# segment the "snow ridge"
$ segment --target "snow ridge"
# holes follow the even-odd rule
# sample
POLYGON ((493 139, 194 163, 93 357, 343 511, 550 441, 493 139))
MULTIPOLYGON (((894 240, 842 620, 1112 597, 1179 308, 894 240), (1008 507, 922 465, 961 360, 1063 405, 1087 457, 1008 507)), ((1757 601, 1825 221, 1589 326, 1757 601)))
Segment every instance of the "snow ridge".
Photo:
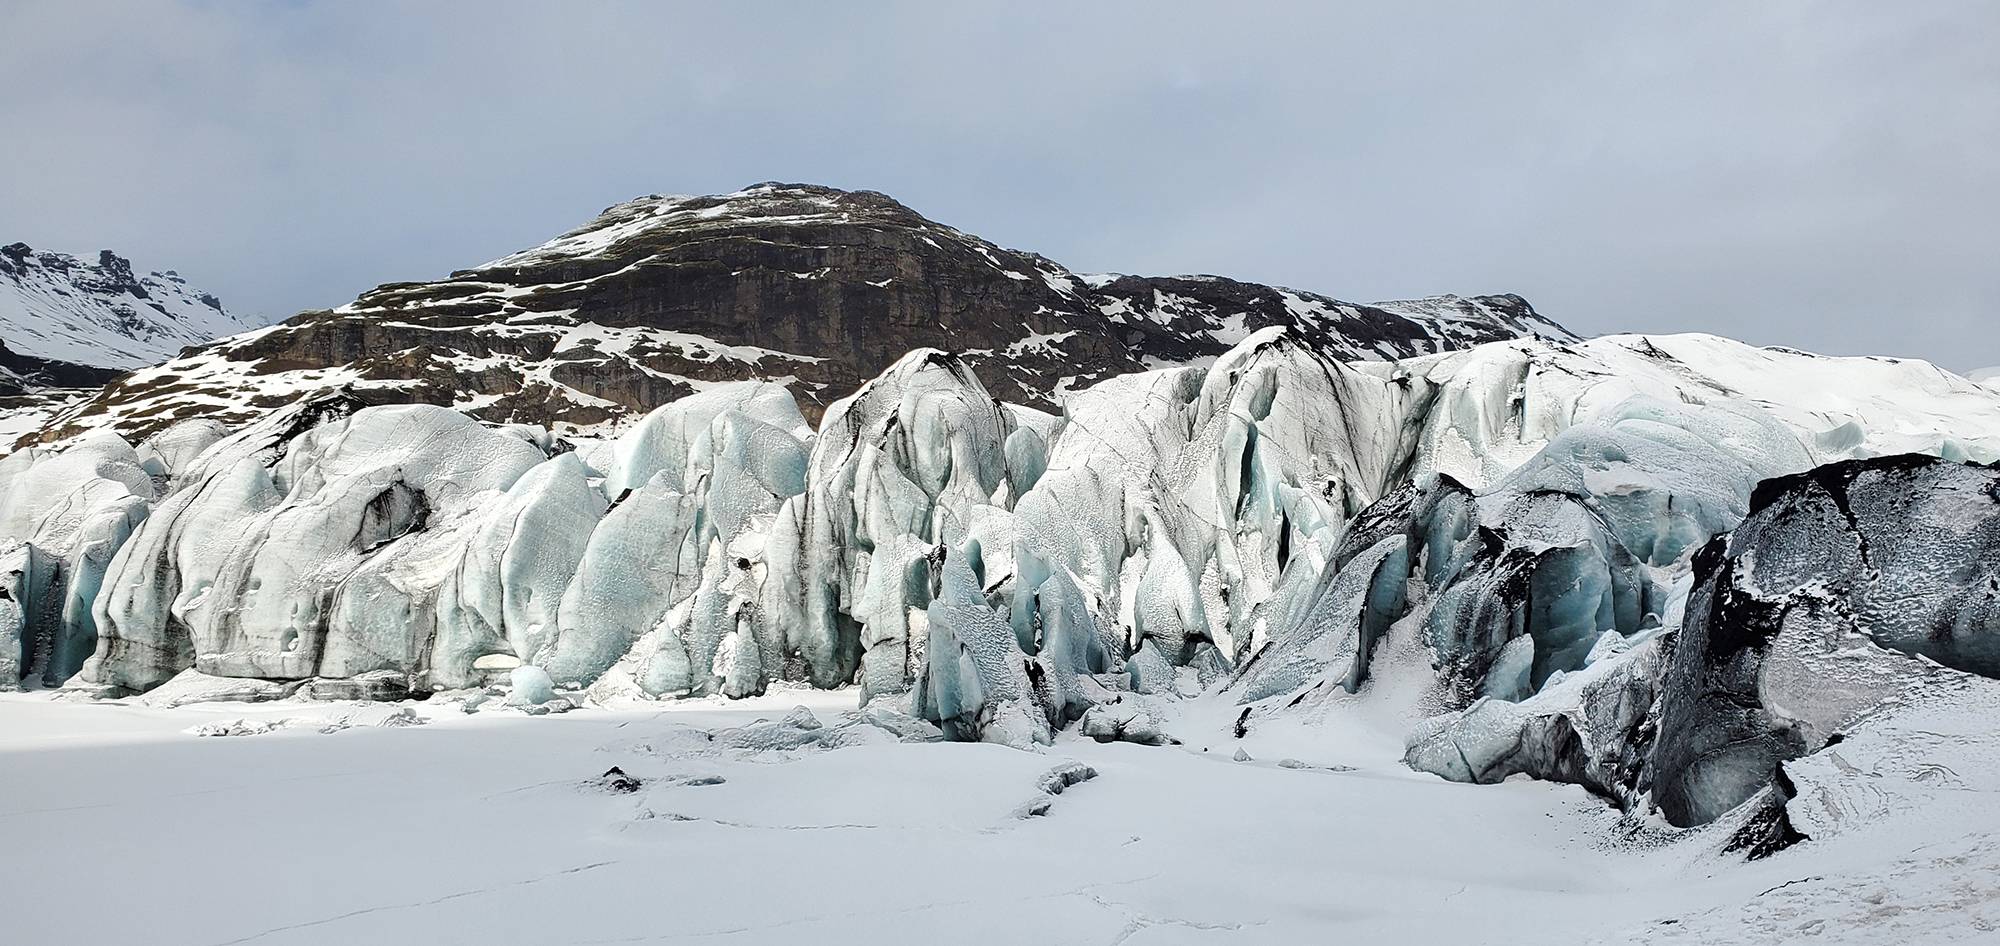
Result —
POLYGON ((64 254, 34 250, 23 242, 0 247, 0 340, 17 355, 75 365, 124 370, 158 363, 176 355, 181 349, 258 326, 259 321, 229 312, 215 296, 195 289, 175 271, 137 273, 129 261, 105 249, 94 264, 64 254))

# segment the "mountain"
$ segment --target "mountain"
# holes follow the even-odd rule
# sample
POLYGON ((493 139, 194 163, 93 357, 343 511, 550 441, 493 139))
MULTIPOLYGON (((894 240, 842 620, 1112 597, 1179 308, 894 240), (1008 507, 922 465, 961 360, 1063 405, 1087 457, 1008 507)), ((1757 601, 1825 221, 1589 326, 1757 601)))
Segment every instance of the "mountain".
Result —
POLYGON ((929 219, 882 194, 773 182, 719 197, 644 197, 611 207, 586 225, 539 246, 431 282, 386 284, 335 310, 305 312, 277 326, 225 340, 121 380, 65 420, 52 437, 107 423, 131 437, 192 416, 245 421, 309 393, 346 390, 367 403, 420 402, 456 407, 486 421, 536 423, 573 433, 632 416, 723 381, 758 379, 789 381, 808 420, 912 349, 937 346, 962 354, 1002 400, 1049 408, 1066 392, 1127 371, 1211 361, 1260 327, 1286 326, 1334 357, 1379 359, 1418 355, 1524 335, 1566 341, 1575 337, 1515 296, 1446 297, 1373 306, 1215 277, 1083 276, 1041 256, 1006 249, 929 219))
POLYGON ((174 357, 181 349, 253 328, 262 323, 228 312, 216 297, 193 288, 175 271, 136 273, 130 261, 106 249, 93 264, 65 254, 36 251, 23 242, 0 247, 0 369, 22 378, 37 378, 53 386, 72 387, 100 384, 122 371, 153 365, 174 357))
POLYGON ((1972 381, 1994 387, 2000 387, 2000 366, 1972 370, 1967 376, 1972 381))
POLYGON ((158 364, 187 347, 243 331, 261 323, 229 313, 214 296, 194 289, 174 271, 137 273, 129 261, 105 249, 93 265, 64 254, 36 251, 23 242, 0 247, 0 454, 5 454, 18 438, 44 430, 54 416, 75 409, 107 381, 132 368, 158 364))

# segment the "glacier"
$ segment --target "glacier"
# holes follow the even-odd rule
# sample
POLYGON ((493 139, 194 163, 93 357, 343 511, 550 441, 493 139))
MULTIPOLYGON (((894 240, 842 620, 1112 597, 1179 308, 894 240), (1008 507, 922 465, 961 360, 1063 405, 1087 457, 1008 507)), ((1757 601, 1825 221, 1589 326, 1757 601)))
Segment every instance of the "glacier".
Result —
POLYGON ((1579 343, 1528 338, 1391 362, 1340 362, 1287 328, 1254 331, 1212 364, 1119 375, 1073 393, 1056 415, 996 400, 961 356, 915 350, 809 424, 787 387, 766 381, 721 382, 658 408, 608 438, 571 440, 532 425, 486 425, 444 406, 365 406, 340 392, 315 394, 242 427, 186 420, 132 445, 107 429, 0 459, 0 687, 60 688, 83 699, 175 692, 338 698, 510 693, 519 707, 760 695, 777 686, 850 687, 856 707, 905 731, 1034 748, 1074 725, 1095 738, 1167 743, 1159 701, 1199 699, 1230 707, 1237 736, 1330 706, 1372 704, 1404 722, 1407 765, 1460 782, 1497 782, 1517 773, 1583 785, 1623 809, 1693 826, 1756 807, 1772 812, 1744 842, 1770 849, 1796 828, 1781 811, 1804 783, 1786 775, 1893 698, 1979 687, 2000 672, 1999 392, 1914 361, 1827 358, 1702 336, 1613 336, 1579 343))

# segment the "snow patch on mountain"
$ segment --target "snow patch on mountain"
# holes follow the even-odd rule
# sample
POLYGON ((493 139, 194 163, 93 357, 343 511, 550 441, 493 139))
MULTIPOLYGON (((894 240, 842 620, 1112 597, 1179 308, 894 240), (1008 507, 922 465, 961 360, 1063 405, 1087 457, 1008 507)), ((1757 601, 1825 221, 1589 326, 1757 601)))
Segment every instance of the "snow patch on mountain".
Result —
MULTIPOLYGON (((0 458, 12 452, 17 441, 46 428, 55 416, 65 411, 73 409, 90 396, 88 390, 32 387, 19 394, 0 394, 0 458)), ((9 379, 0 371, 0 387, 9 379)))

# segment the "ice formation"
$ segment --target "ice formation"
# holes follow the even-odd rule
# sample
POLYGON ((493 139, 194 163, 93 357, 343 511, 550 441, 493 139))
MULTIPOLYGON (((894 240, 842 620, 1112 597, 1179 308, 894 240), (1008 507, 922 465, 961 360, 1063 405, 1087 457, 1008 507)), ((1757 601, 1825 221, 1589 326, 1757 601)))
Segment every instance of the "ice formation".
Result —
POLYGON ((1783 800, 1795 790, 1784 765, 1839 741, 1858 725, 1936 698, 1992 700, 2000 690, 2000 577, 2000 468, 1912 454, 1844 461, 1762 481, 1735 531, 1708 540, 1677 575, 1679 605, 1664 631, 1610 632, 1580 662, 1539 689, 1477 700, 1462 711, 1430 720, 1412 735, 1408 762, 1464 781, 1496 781, 1516 772, 1582 784, 1629 807, 1651 805, 1676 826, 1706 823, 1760 796, 1773 813, 1752 843, 1773 846, 1791 827, 1783 800))
POLYGON ((1344 363, 1278 327, 1254 332, 1213 364, 1118 376, 1072 394, 1059 417, 996 402, 963 359, 935 350, 914 351, 808 426, 787 389, 767 382, 722 383, 657 409, 610 441, 570 444, 537 427, 488 427, 448 408, 309 399, 239 430, 183 422, 134 447, 107 433, 0 458, 0 680, 113 694, 146 692, 188 672, 350 697, 511 685, 537 705, 584 691, 597 696, 756 695, 780 679, 856 688, 858 703, 913 713, 954 738, 1032 744, 1079 720, 1098 738, 1168 739, 1133 705, 1105 708, 1116 695, 1218 693, 1245 706, 1244 726, 1309 700, 1396 698, 1411 712, 1410 764, 1457 780, 1492 781, 1519 772, 1582 783, 1626 806, 1656 805, 1675 823, 1700 823, 1778 785, 1777 766, 1811 752, 1908 679, 2000 672, 1992 469, 2000 454, 2000 393, 1911 361, 1831 359, 1696 336, 1511 341, 1396 362, 1344 363), (1799 683, 1849 660, 1857 628, 1872 649, 1837 694, 1799 683))
POLYGON ((57 453, 31 447, 0 459, 0 688, 9 688, 28 678, 52 687, 76 673, 96 644, 98 628, 91 611, 116 553, 147 515, 156 490, 138 452, 113 434, 86 437, 57 453))

